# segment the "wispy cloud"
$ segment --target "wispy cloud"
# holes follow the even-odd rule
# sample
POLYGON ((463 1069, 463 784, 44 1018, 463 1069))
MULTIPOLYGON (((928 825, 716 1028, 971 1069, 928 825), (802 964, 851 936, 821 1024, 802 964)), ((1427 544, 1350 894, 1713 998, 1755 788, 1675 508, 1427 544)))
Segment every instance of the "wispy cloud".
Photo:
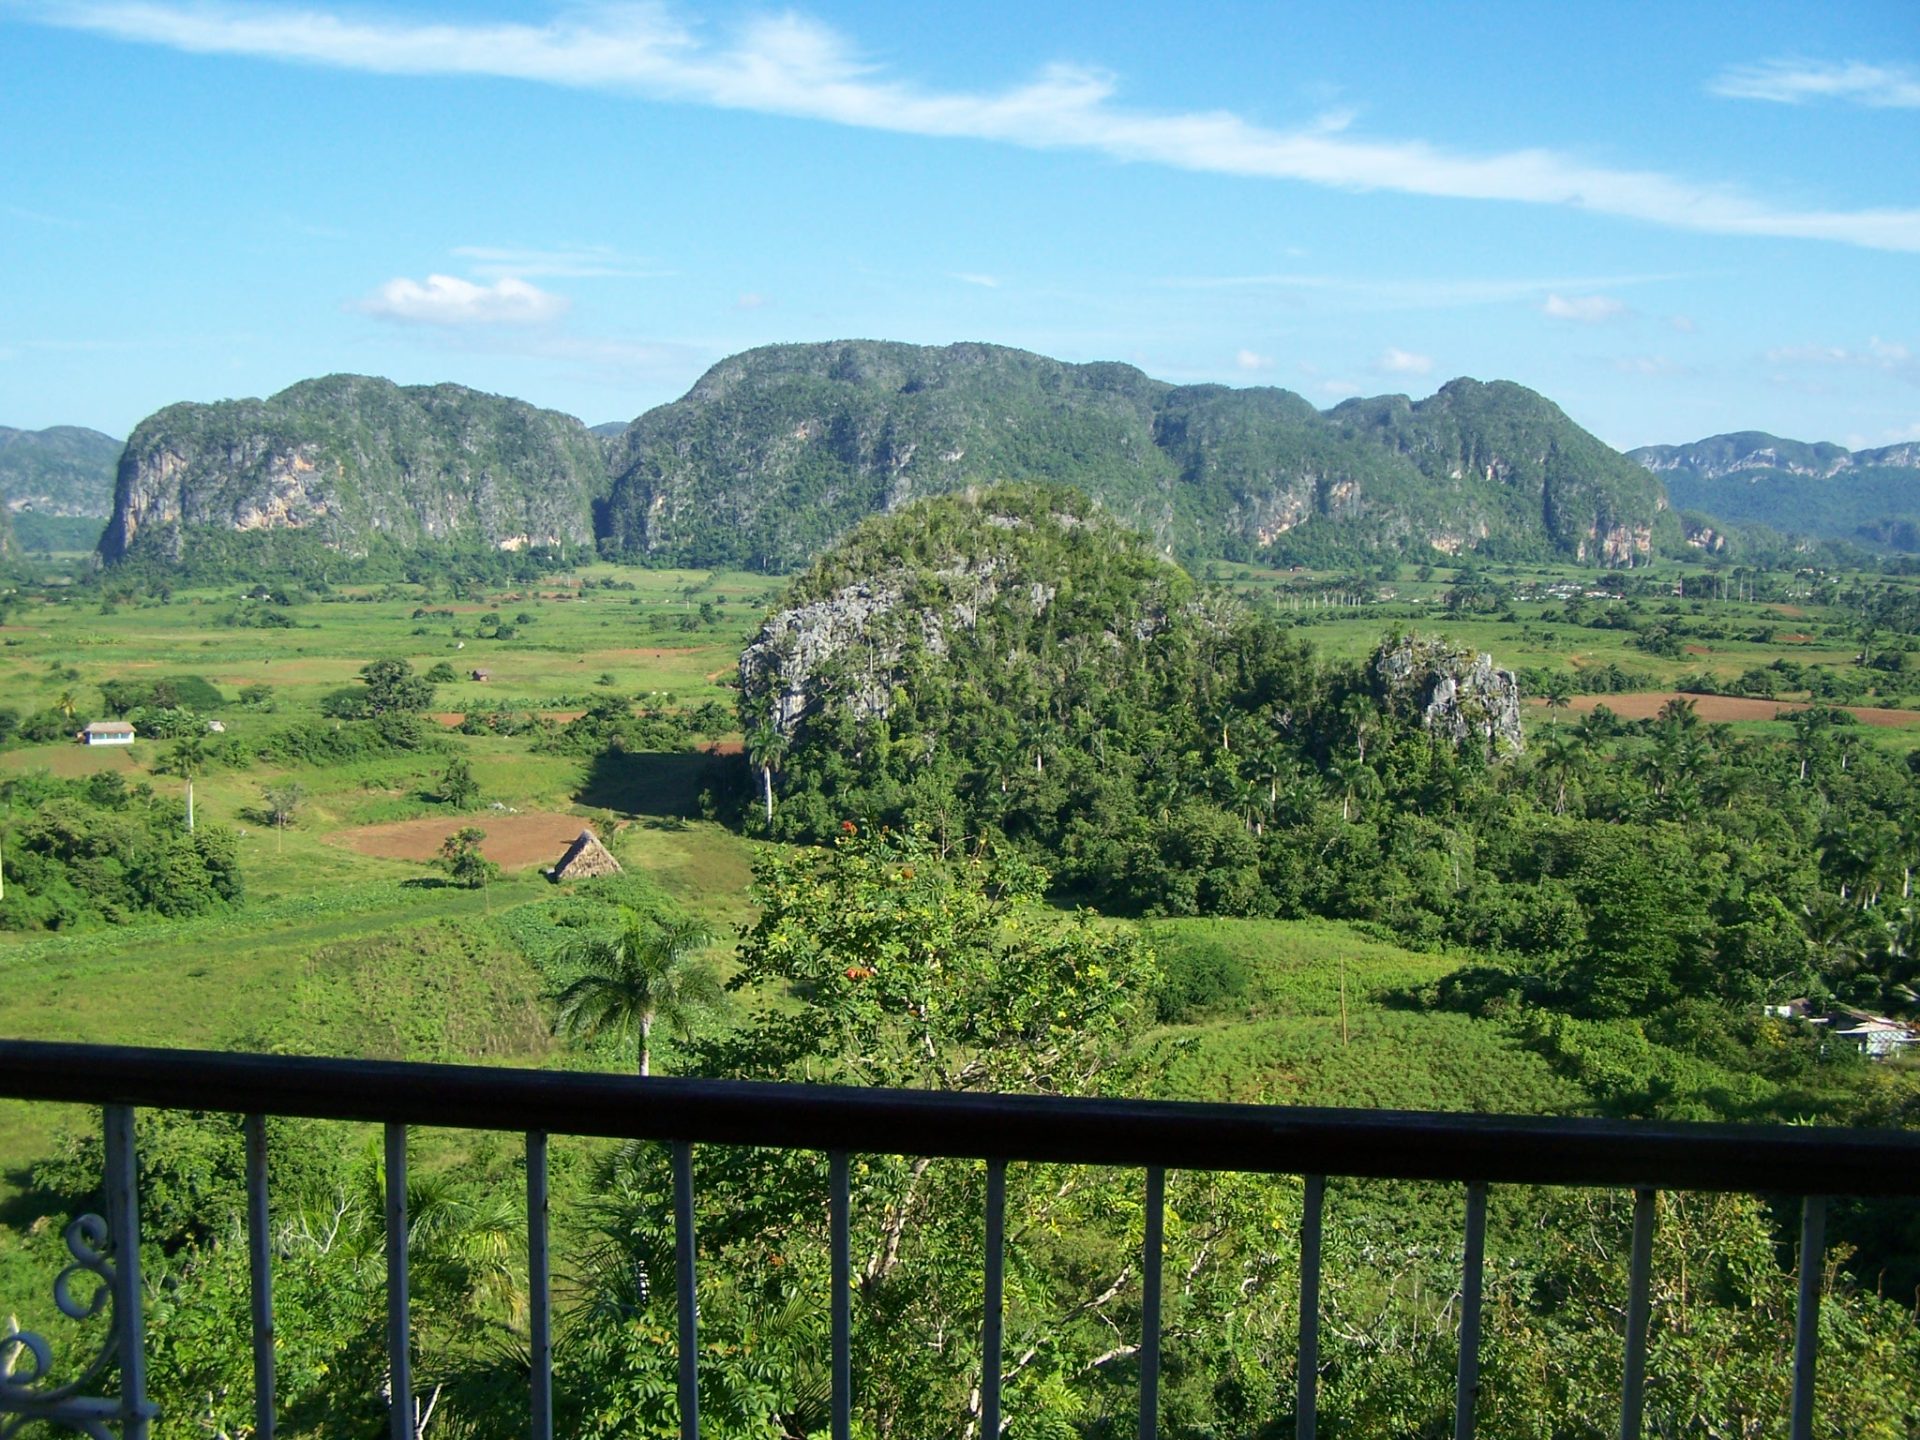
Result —
POLYGON ((198 53, 243 55, 392 75, 482 75, 810 119, 867 129, 1095 153, 1120 161, 1359 190, 1559 206, 1694 231, 1828 240, 1879 249, 1920 251, 1920 209, 1819 210, 1784 207, 1729 185, 1646 170, 1615 169, 1541 147, 1472 155, 1419 139, 1370 139, 1353 134, 1346 113, 1281 130, 1226 111, 1157 112, 1119 104, 1116 77, 1085 66, 1050 64, 1029 81, 995 92, 932 89, 890 76, 831 28, 793 12, 751 20, 726 42, 714 42, 658 5, 605 5, 565 12, 543 23, 425 21, 366 12, 153 0, 55 0, 31 14, 56 25, 198 53))
POLYGON ((1275 363, 1272 357, 1247 348, 1242 348, 1236 353, 1235 364, 1241 371, 1254 372, 1271 369, 1275 363))
POLYGON ((1389 346, 1375 362, 1374 368, 1378 373, 1394 375, 1427 375, 1434 369, 1433 357, 1389 346))
POLYGON ((1538 300, 1557 293, 1621 288, 1695 278, 1680 273, 1594 276, 1461 278, 1442 277, 1401 280, 1305 273, 1240 274, 1236 275, 1167 277, 1155 283, 1173 289, 1214 290, 1256 289, 1317 295, 1360 309, 1385 311, 1460 308, 1538 300))
POLYGON ((400 276, 385 283, 373 294, 350 307, 375 317, 402 323, 441 326, 500 325, 523 326, 544 324, 556 319, 569 308, 569 300, 514 277, 504 277, 487 286, 445 275, 429 275, 424 282, 400 276))
POLYGON ((983 288, 995 289, 1000 287, 1001 283, 1000 279, 993 275, 975 272, 957 272, 952 274, 951 278, 966 284, 983 288))
POLYGON ((1910 66, 1878 64, 1859 60, 1834 62, 1777 59, 1732 67, 1722 72, 1710 85, 1711 92, 1724 97, 1794 104, 1833 100, 1875 108, 1920 108, 1920 73, 1910 66))
POLYGON ((735 308, 742 311, 751 311, 760 309, 769 303, 765 296, 756 292, 743 292, 738 297, 735 303, 735 308))
POLYGON ((1629 313, 1627 305, 1618 298, 1602 294, 1570 297, 1551 292, 1541 305, 1541 312, 1550 318, 1586 324, 1597 324, 1621 318, 1629 313))
POLYGON ((1782 366, 1826 368, 1834 367, 1880 371, 1920 385, 1920 358, 1907 344, 1870 337, 1865 347, 1857 348, 1829 345, 1807 344, 1776 347, 1763 352, 1767 363, 1782 366))
POLYGON ((559 249, 533 249, 506 247, 463 246, 454 248, 453 254, 462 259, 473 273, 487 278, 518 277, 596 278, 601 277, 638 278, 661 278, 672 273, 602 245, 559 249))

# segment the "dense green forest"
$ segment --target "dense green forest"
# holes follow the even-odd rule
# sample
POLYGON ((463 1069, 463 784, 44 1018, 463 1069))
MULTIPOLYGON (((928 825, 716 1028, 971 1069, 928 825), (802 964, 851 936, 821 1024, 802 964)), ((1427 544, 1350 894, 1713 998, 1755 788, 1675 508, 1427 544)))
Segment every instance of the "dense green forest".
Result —
MULTIPOLYGON (((1416 946, 1456 946, 1488 958, 1481 989, 1591 1015, 1640 1014, 1676 1002, 1823 996, 1908 1012, 1916 1009, 1912 870, 1920 854, 1920 775, 1862 740, 1853 715, 1829 708, 1801 712, 1788 745, 1749 740, 1702 721, 1684 698, 1644 722, 1619 722, 1602 711, 1552 726, 1522 755, 1485 713, 1434 724, 1432 686, 1470 669, 1474 657, 1394 634, 1363 664, 1322 663, 1272 614, 1201 587, 1065 492, 1036 491, 931 503, 870 524, 805 575, 745 659, 742 721, 762 784, 741 813, 778 838, 823 840, 845 818, 924 831, 948 847, 986 834, 1052 866, 1059 892, 1129 914, 1319 915, 1364 921, 1416 946)), ((1463 689, 1460 712, 1493 703, 1463 689)))
MULTIPOLYGON (((633 1072, 645 1042, 654 1074, 1516 1113, 1909 1126, 1919 1094, 1908 1062, 1873 1063, 1759 1004, 1801 994, 1912 1015, 1911 737, 1920 619, 1904 576, 1734 565, 1608 574, 1484 564, 1191 574, 1073 492, 1019 488, 913 506, 864 526, 787 587, 751 575, 550 568, 560 556, 476 551, 417 556, 368 584, 315 568, 192 589, 158 566, 23 581, 9 600, 0 712, 8 1033, 633 1072), (553 886, 537 872, 590 823, 628 873, 553 886), (96 755, 62 738, 102 714, 135 720, 140 748, 96 755), (480 847, 543 818, 561 839, 497 868, 480 847)), ((821 1156, 699 1147, 703 1433, 800 1440, 825 1428, 826 1164, 821 1156)), ((1134 1429, 1143 1213, 1137 1173, 1017 1165, 1008 1173, 1008 1433, 1103 1440, 1134 1429)), ((855 1403, 863 1435, 978 1437, 981 1166, 855 1156, 855 1403)), ((1163 1432, 1193 1440, 1292 1433, 1301 1184, 1295 1177, 1170 1175, 1163 1432)), ((666 1152, 554 1137, 559 1426, 582 1436, 673 1435, 676 1295, 666 1152)), ((1630 1203, 1626 1195, 1493 1186, 1479 1434, 1543 1438, 1613 1432, 1630 1203)), ((1321 1433, 1420 1437, 1450 1433, 1461 1238, 1459 1187, 1335 1180, 1326 1214, 1321 1433)), ((418 1128, 410 1177, 419 1392, 429 1437, 511 1434, 525 1423, 527 1304, 519 1137, 418 1128)), ((378 1136, 361 1127, 278 1121, 271 1132, 281 1395, 286 1432, 347 1437, 382 1425, 384 1269, 378 1136)), ((1761 1197, 1660 1198, 1648 1431, 1672 1436, 1778 1430, 1790 1375, 1795 1206, 1761 1197)), ((230 1116, 142 1115, 151 1376, 164 1436, 249 1432, 240 1132, 230 1116)), ((1896 1438, 1920 1426, 1912 1207, 1836 1203, 1822 1339, 1822 1433, 1896 1438)), ((98 1202, 97 1118, 0 1111, 18 1165, 0 1202, 0 1277, 21 1321, 77 1354, 85 1337, 48 1314, 65 1218, 98 1202)))

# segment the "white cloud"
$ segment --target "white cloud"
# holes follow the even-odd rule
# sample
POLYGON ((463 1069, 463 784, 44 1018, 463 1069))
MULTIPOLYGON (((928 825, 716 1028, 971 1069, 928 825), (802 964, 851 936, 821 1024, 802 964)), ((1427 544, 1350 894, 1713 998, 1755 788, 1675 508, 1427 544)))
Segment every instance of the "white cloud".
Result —
POLYGON ((458 246, 452 253, 467 262, 472 273, 489 278, 540 276, 570 278, 616 277, 627 278, 658 278, 670 274, 635 257, 626 256, 606 246, 591 246, 547 250, 506 247, 458 246))
POLYGON ((1397 347, 1388 347, 1376 361, 1374 367, 1379 373, 1406 375, 1425 375, 1431 372, 1434 366, 1433 357, 1404 350, 1397 347))
POLYGON ((1614 297, 1599 294, 1568 297, 1552 292, 1541 305, 1542 312, 1550 318, 1588 324, 1596 324, 1618 319, 1629 312, 1625 303, 1614 297))
POLYGON ((969 285, 990 289, 999 288, 1001 281, 993 275, 974 272, 957 272, 952 274, 951 278, 969 285))
POLYGON ((1250 349, 1242 348, 1236 353, 1235 362, 1238 368, 1244 371, 1257 371, 1271 369, 1275 363, 1273 358, 1250 349))
POLYGON ((756 292, 744 292, 738 296, 734 308, 744 311, 756 310, 764 307, 768 302, 765 296, 756 292))
POLYGON ((1779 59, 1732 67, 1721 73, 1710 85, 1711 92, 1724 97, 1796 104, 1822 100, 1839 100, 1873 108, 1920 108, 1920 73, 1906 65, 1886 65, 1860 61, 1830 62, 1779 59))
POLYGON ((1764 352, 1764 358, 1771 364, 1804 367, 1839 367, 1880 371, 1920 385, 1920 360, 1906 344, 1888 341, 1872 336, 1864 348, 1856 349, 1841 346, 1810 344, 1775 347, 1764 352))
POLYGON ((1731 186, 1645 170, 1614 169, 1541 147, 1482 154, 1460 153, 1423 140, 1368 139, 1324 118, 1290 130, 1261 125, 1228 111, 1154 112, 1117 103, 1116 77, 1095 69, 1055 63, 1014 87, 990 93, 931 89, 888 75, 825 24, 791 12, 751 20, 728 43, 713 43, 657 5, 603 5, 567 11, 543 23, 426 21, 372 13, 168 0, 57 0, 33 13, 48 23, 195 53, 243 55, 392 75, 482 75, 815 120, 897 133, 991 141, 1039 149, 1085 151, 1128 162, 1359 190, 1561 206, 1694 231, 1828 240, 1887 250, 1920 251, 1920 209, 1814 210, 1785 208, 1731 186))
POLYGON ((1620 288, 1697 278, 1681 273, 1662 273, 1524 278, 1433 278, 1402 280, 1307 273, 1272 273, 1266 274, 1166 277, 1155 283, 1173 289, 1212 290, 1252 289, 1302 292, 1349 303, 1354 309, 1383 311, 1457 308, 1512 303, 1566 291, 1620 288))
POLYGON ((429 275, 423 283, 403 276, 387 281, 372 295, 352 307, 370 315, 399 322, 439 326, 494 325, 538 325, 552 321, 569 309, 569 300, 513 277, 504 277, 487 286, 445 275, 429 275))

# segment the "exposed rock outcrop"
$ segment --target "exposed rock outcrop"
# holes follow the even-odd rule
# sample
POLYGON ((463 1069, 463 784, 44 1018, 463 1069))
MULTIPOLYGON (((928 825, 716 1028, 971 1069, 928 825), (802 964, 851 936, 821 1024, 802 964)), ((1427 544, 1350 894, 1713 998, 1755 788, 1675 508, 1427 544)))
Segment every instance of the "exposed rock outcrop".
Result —
POLYGON ((1490 654, 1460 649, 1434 637, 1406 636, 1381 647, 1369 661, 1369 672, 1378 698, 1389 710, 1416 715, 1423 727, 1459 746, 1477 739, 1492 754, 1524 751, 1518 682, 1512 671, 1496 667, 1490 654))

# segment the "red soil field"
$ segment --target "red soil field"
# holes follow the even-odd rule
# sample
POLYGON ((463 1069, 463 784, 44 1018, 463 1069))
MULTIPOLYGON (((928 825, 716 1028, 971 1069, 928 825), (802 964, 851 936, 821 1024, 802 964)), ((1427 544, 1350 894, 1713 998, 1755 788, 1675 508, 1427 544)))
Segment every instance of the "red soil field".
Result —
MULTIPOLYGON (((1784 702, 1742 697, 1682 694, 1677 692, 1647 692, 1574 697, 1569 708, 1584 714, 1603 704, 1617 715, 1627 719, 1652 718, 1664 704, 1677 697, 1692 701, 1699 717, 1708 722, 1769 721, 1781 713, 1810 708, 1803 702, 1784 702)), ((1886 728, 1920 727, 1920 712, 1862 707, 1839 707, 1847 710, 1864 724, 1886 728)))
POLYGON ((487 832, 480 846, 483 855, 508 870, 554 865, 588 822, 580 817, 549 812, 511 814, 484 810, 451 817, 436 816, 362 827, 329 836, 327 841, 365 855, 422 862, 433 859, 444 839, 467 824, 487 832))

